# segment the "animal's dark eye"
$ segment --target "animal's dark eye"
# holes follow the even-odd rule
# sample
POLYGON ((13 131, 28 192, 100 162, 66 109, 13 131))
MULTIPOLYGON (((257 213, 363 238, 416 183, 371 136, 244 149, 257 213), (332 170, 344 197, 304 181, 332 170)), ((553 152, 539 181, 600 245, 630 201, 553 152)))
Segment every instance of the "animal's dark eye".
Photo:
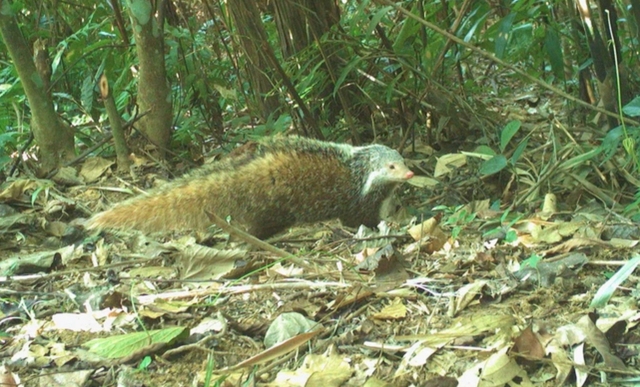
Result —
POLYGON ((395 165, 394 164, 390 164, 389 167, 389 169, 393 170, 394 168, 395 170, 395 165))

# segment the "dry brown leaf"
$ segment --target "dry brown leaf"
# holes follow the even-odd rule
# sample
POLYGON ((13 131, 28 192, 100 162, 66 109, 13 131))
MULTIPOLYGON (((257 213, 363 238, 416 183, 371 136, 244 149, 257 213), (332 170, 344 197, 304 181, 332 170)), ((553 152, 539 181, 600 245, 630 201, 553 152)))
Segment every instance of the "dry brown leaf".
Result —
POLYGON ((321 330, 315 330, 317 331, 308 332, 298 335, 290 339, 280 343, 249 358, 224 370, 229 371, 250 367, 256 365, 263 364, 268 361, 275 359, 292 351, 310 340, 323 331, 321 330))
POLYGON ((72 167, 61 167, 52 178, 53 181, 57 183, 62 185, 69 186, 81 185, 85 182, 78 176, 78 173, 76 169, 72 167))
POLYGON ((247 251, 242 249, 236 249, 222 250, 190 242, 185 245, 173 244, 180 251, 182 256, 180 260, 180 274, 183 279, 200 280, 220 279, 233 272, 236 268, 236 262, 246 257, 247 251))
POLYGON ((23 196, 27 190, 37 189, 42 183, 29 179, 20 179, 15 181, 14 181, 6 188, 0 193, 0 201, 8 202, 9 201, 16 201, 25 199, 23 196))
POLYGON ((466 159, 467 155, 457 153, 455 154, 450 154, 444 155, 438 158, 434 171, 434 178, 444 175, 448 174, 455 169, 459 168, 465 165, 467 161, 466 159))
POLYGON ((536 233, 532 232, 532 236, 540 243, 552 244, 559 242, 566 237, 574 234, 583 224, 580 222, 560 222, 543 228, 536 233))
POLYGON ((446 243, 448 239, 447 235, 440 229, 439 224, 442 218, 440 214, 429 219, 418 225, 412 227, 408 232, 413 237, 416 242, 406 247, 404 251, 405 254, 413 253, 419 250, 424 251, 430 254, 442 249, 446 243))
POLYGON ((438 228, 440 221, 439 217, 433 217, 426 220, 420 224, 414 226, 409 229, 408 232, 413 238, 416 242, 426 236, 432 235, 438 228))
POLYGON ((66 223, 58 221, 52 221, 54 222, 49 222, 46 226, 46 227, 45 231, 51 235, 59 238, 65 235, 65 231, 67 230, 68 226, 66 223))
POLYGON ((436 186, 441 183, 437 180, 426 176, 414 176, 414 177, 408 180, 407 183, 413 186, 420 188, 431 188, 436 187, 436 186))
POLYGON ((349 289, 349 294, 341 294, 334 300, 328 303, 327 304, 327 308, 331 310, 337 310, 361 301, 375 294, 374 292, 367 288, 357 287, 357 286, 349 289))
POLYGON ((611 351, 610 345, 606 337, 603 332, 599 330, 588 315, 584 315, 575 325, 585 333, 587 342, 595 347, 598 352, 603 358, 605 365, 609 368, 620 370, 627 370, 627 368, 623 361, 614 355, 611 351))
POLYGON ((323 355, 310 354, 306 356, 303 363, 298 369, 291 371, 281 371, 277 376, 275 381, 268 386, 287 387, 301 386, 310 387, 338 387, 348 380, 353 373, 349 360, 343 356, 337 355, 331 348, 323 355))
POLYGON ((441 342, 438 346, 429 346, 423 339, 413 344, 406 352, 400 364, 394 374, 394 378, 400 377, 408 373, 412 367, 423 367, 433 355, 441 348, 445 345, 445 342, 441 342))
POLYGON ((87 159, 84 163, 80 172, 80 176, 83 178, 86 183, 90 183, 96 181, 107 170, 114 164, 114 160, 107 160, 100 157, 93 157, 87 159))
POLYGON ((639 241, 637 240, 622 239, 616 238, 612 238, 609 242, 612 247, 621 249, 626 248, 633 248, 637 246, 639 241))
POLYGON ((4 365, 0 365, 0 386, 7 387, 17 387, 20 385, 20 381, 19 377, 8 370, 6 368, 4 365))
POLYGON ((460 312, 467 307, 473 302, 477 299, 477 297, 481 292, 482 288, 486 285, 486 281, 479 280, 472 283, 466 285, 458 289, 456 298, 455 309, 454 313, 456 314, 460 312))
POLYGON ((515 378, 518 377, 520 386, 533 386, 524 370, 518 365, 516 361, 507 354, 509 347, 506 346, 497 352, 491 355, 486 361, 481 373, 479 387, 501 387, 510 382, 515 378))
POLYGON ((550 249, 544 251, 543 254, 551 256, 556 254, 567 253, 573 250, 583 247, 608 246, 609 244, 605 242, 598 240, 590 239, 586 238, 574 237, 550 249))
POLYGON ((556 195, 548 192, 545 196, 543 206, 541 211, 538 215, 540 219, 547 220, 554 215, 557 211, 557 200, 556 195))
POLYGON ((396 299, 392 304, 384 308, 379 312, 372 315, 372 318, 379 320, 395 320, 402 319, 406 317, 407 311, 406 307, 400 299, 396 299))
POLYGON ((546 354, 544 348, 536 334, 532 331, 531 326, 528 326, 514 340, 514 345, 512 349, 513 352, 526 356, 529 359, 540 359, 544 358, 546 354))

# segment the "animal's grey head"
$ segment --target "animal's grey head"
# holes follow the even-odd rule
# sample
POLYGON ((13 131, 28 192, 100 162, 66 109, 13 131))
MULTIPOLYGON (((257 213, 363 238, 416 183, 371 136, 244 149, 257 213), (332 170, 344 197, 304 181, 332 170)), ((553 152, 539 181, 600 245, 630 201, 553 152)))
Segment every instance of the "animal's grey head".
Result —
POLYGON ((360 169, 366 174, 361 193, 364 197, 375 187, 387 185, 397 185, 413 177, 414 173, 405 165, 403 157, 395 150, 382 145, 371 145, 369 146, 357 148, 356 153, 356 159, 360 159, 360 169))

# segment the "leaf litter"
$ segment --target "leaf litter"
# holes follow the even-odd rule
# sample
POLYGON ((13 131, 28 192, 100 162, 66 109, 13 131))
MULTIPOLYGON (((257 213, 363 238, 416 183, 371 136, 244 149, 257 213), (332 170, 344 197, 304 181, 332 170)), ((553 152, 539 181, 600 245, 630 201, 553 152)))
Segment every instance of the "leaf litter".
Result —
MULTIPOLYGON (((432 173, 437 167, 439 186, 421 180, 405 197, 418 212, 436 207, 435 216, 406 216, 375 231, 360 229, 355 234, 334 222, 299 227, 269 242, 280 250, 255 249, 220 233, 146 236, 135 233, 108 233, 95 237, 82 232, 80 224, 96 208, 96 197, 131 192, 132 185, 109 177, 111 164, 102 160, 88 160, 78 176, 64 179, 67 191, 46 180, 18 179, 0 189, 0 205, 14 209, 2 222, 0 293, 4 297, 1 356, 6 359, 2 377, 33 386, 55 376, 58 383, 99 385, 109 379, 108 366, 149 385, 179 385, 204 380, 207 368, 223 387, 251 379, 263 386, 400 386, 421 385, 500 386, 604 385, 638 379, 638 283, 637 277, 639 228, 619 209, 574 197, 547 194, 536 181, 544 180, 559 193, 580 191, 579 196, 596 198, 602 203, 615 203, 613 190, 593 185, 579 171, 585 158, 567 147, 552 173, 518 164, 506 174, 502 167, 510 158, 495 158, 484 149, 447 154, 430 161, 432 173), (484 188, 505 203, 535 203, 538 207, 503 206, 489 200, 459 200, 475 189, 477 171, 488 173, 498 170, 508 179, 497 183, 495 173, 484 176, 484 188), (92 181, 81 189, 77 179, 92 181), (140 367, 133 373, 126 365, 140 367)), ((511 124, 501 140, 500 151, 505 152, 523 127, 511 124)), ((520 155, 536 161, 534 153, 523 150, 520 155)), ((415 160, 431 160, 417 154, 415 160)), ((530 135, 528 146, 537 139, 530 135)))

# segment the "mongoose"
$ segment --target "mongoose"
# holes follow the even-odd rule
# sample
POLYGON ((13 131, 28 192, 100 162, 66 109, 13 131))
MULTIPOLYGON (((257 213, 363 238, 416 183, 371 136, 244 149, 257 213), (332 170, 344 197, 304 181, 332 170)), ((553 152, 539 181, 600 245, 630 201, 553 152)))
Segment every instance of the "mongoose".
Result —
POLYGON ((121 203, 110 209, 95 215, 85 224, 88 229, 116 228, 121 229, 136 229, 146 232, 203 229, 211 225, 207 212, 214 213, 223 218, 229 216, 256 237, 265 239, 296 224, 315 222, 338 218, 347 226, 356 227, 363 224, 372 228, 379 223, 384 202, 389 199, 394 189, 414 175, 405 165, 402 157, 397 151, 382 145, 354 146, 292 136, 267 138, 233 154, 227 159, 204 166, 187 175, 152 192, 147 196, 139 196, 121 203))

